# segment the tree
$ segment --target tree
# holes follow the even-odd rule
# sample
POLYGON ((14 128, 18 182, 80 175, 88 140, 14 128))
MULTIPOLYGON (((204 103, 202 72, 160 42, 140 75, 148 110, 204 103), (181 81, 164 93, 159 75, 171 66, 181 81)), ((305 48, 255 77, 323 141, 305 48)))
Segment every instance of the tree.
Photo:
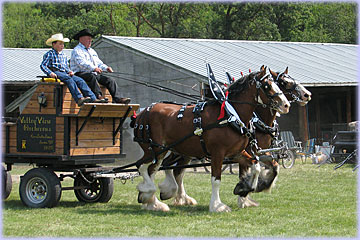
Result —
MULTIPOLYGON (((219 17, 213 25, 213 27, 219 29, 216 38, 229 39, 256 40, 280 40, 280 36, 276 25, 270 21, 273 14, 274 14, 271 5, 258 3, 240 3, 236 4, 227 4, 214 6, 214 10, 218 15, 219 17)), ((216 29, 212 32, 216 33, 216 29)))
POLYGON ((5 3, 3 7, 4 7, 3 22, 3 38, 4 40, 3 45, 6 47, 12 47, 23 48, 31 46, 32 47, 44 47, 46 38, 44 37, 49 36, 49 29, 45 27, 50 25, 49 21, 44 21, 40 10, 35 8, 33 3, 18 4, 16 3, 5 3))
MULTIPOLYGON (((143 3, 139 4, 132 4, 129 8, 135 11, 137 19, 134 23, 137 29, 137 37, 142 31, 140 27, 148 26, 154 33, 160 37, 168 37, 175 38, 184 37, 203 38, 207 37, 206 32, 208 31, 208 27, 211 17, 211 9, 208 4, 193 4, 183 3, 171 4, 167 3, 153 4, 146 4, 143 3)), ((145 29, 145 36, 147 35, 145 29)))
MULTIPOLYGON (((46 47, 45 40, 53 34, 61 32, 66 37, 70 38, 81 29, 88 28, 97 36, 104 35, 134 36, 139 37, 190 38, 284 41, 350 43, 355 44, 357 39, 356 17, 357 9, 355 3, 255 3, 247 2, 219 4, 191 3, 118 3, 114 2, 102 3, 77 2, 67 3, 8 3, 3 4, 3 46, 8 47, 46 47)), ((78 42, 71 41, 67 47, 73 48, 78 42)))

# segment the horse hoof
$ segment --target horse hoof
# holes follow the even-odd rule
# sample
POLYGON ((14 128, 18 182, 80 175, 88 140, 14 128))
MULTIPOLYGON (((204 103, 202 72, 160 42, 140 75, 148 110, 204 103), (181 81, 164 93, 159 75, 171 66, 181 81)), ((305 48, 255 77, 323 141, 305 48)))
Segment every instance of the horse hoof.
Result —
POLYGON ((219 204, 215 207, 211 208, 213 207, 210 207, 210 212, 231 212, 231 208, 226 205, 222 203, 220 204, 219 204))
POLYGON ((139 202, 137 203, 142 203, 141 196, 140 197, 141 193, 139 191, 138 196, 137 200, 139 202))
POLYGON ((249 202, 250 206, 248 207, 257 207, 261 204, 259 203, 248 196, 248 198, 247 198, 249 202))
POLYGON ((160 205, 156 204, 148 204, 146 208, 146 210, 155 211, 159 211, 166 212, 170 211, 170 207, 169 209, 168 205, 164 204, 160 205))
POLYGON ((197 205, 197 201, 195 199, 191 197, 186 195, 187 196, 178 197, 174 200, 173 204, 176 206, 195 205, 197 205))
POLYGON ((171 189, 171 191, 164 192, 160 192, 160 199, 163 200, 167 200, 174 197, 176 194, 177 188, 173 188, 175 189, 171 189))
POLYGON ((238 183, 235 187, 233 191, 234 196, 235 195, 238 195, 242 197, 246 197, 248 193, 254 191, 247 182, 242 181, 238 183))
POLYGON ((151 193, 139 192, 138 195, 138 203, 143 203, 145 204, 152 200, 152 199, 154 195, 155 194, 151 193))
POLYGON ((143 207, 143 209, 149 210, 152 211, 159 211, 166 212, 170 211, 170 209, 168 205, 157 200, 157 199, 154 195, 154 197, 151 202, 150 202, 143 207))
POLYGON ((241 208, 254 207, 258 207, 260 204, 254 200, 248 197, 240 197, 239 195, 238 200, 238 207, 241 208))
POLYGON ((175 197, 178 190, 178 187, 175 181, 173 184, 169 184, 169 183, 164 181, 164 182, 159 184, 160 194, 160 199, 163 200, 167 200, 171 198, 175 197))

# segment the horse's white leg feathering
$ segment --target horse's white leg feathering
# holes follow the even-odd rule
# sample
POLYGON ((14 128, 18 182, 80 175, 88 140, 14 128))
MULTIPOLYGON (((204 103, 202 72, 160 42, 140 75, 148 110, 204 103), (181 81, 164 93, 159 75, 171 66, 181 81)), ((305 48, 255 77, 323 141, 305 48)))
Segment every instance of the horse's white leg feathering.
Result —
POLYGON ((231 208, 221 202, 219 194, 221 180, 216 180, 215 177, 211 177, 212 188, 212 192, 211 197, 209 209, 210 212, 230 212, 231 210, 231 208))
POLYGON ((156 191, 156 187, 153 181, 148 174, 148 167, 149 167, 151 163, 146 163, 148 164, 143 164, 139 167, 139 171, 141 175, 143 178, 143 182, 139 183, 137 186, 137 188, 139 192, 139 197, 142 203, 146 203, 151 200, 152 197, 156 191))

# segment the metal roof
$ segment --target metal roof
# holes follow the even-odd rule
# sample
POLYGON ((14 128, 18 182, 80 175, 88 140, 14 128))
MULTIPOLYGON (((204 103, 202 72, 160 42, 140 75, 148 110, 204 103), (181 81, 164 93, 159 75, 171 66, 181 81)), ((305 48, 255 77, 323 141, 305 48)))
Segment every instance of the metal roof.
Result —
MULTIPOLYGON (((31 48, 33 49, 23 48, 2 48, 2 79, 1 77, 3 83, 13 83, 32 82, 40 80, 35 76, 42 76, 46 75, 40 70, 40 65, 43 59, 43 55, 49 50, 49 48, 39 49, 31 48)), ((72 49, 63 49, 64 53, 70 58, 72 49)))
POLYGON ((189 74, 195 74, 205 78, 207 75, 205 62, 210 63, 215 75, 216 79, 220 81, 225 81, 225 69, 236 78, 240 77, 240 72, 248 73, 249 69, 256 72, 263 65, 270 67, 274 71, 283 71, 289 66, 289 74, 294 78, 306 86, 357 86, 357 62, 358 58, 357 51, 358 45, 322 43, 290 42, 251 41, 231 40, 187 39, 147 38, 133 37, 103 36, 92 45, 96 48, 96 45, 104 41, 126 49, 135 53, 146 56, 189 72, 189 74))

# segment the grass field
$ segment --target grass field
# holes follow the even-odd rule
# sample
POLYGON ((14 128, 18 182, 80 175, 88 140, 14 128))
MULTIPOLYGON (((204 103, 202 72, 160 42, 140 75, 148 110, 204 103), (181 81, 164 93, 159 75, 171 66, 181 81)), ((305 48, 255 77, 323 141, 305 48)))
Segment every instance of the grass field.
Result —
MULTIPOLYGON (((265 193, 251 194, 261 205, 256 208, 238 209, 237 204, 237 196, 231 194, 237 181, 237 176, 224 173, 220 192, 221 200, 233 209, 231 213, 209 213, 208 208, 211 192, 210 175, 203 172, 197 173, 189 170, 185 177, 185 186, 189 195, 195 198, 198 202, 197 206, 173 207, 170 200, 164 201, 170 205, 171 212, 153 212, 142 210, 137 201, 136 185, 140 182, 142 178, 137 178, 124 184, 119 180, 115 180, 115 188, 113 197, 108 203, 84 204, 77 201, 73 191, 63 191, 59 205, 51 209, 32 209, 24 207, 20 200, 18 191, 19 183, 15 180, 13 184, 13 190, 10 196, 3 204, 3 235, 7 237, 124 237, 128 236, 155 237, 165 236, 170 237, 320 237, 357 237, 357 172, 352 172, 352 164, 333 171, 334 165, 325 165, 319 168, 315 165, 296 163, 292 169, 281 169, 278 181, 271 194, 265 193)), ((15 166, 11 174, 23 174, 28 168, 15 166)), ((64 180, 62 186, 72 186, 72 180, 64 180)), ((157 183, 162 179, 163 173, 159 173, 157 177, 157 183)))

